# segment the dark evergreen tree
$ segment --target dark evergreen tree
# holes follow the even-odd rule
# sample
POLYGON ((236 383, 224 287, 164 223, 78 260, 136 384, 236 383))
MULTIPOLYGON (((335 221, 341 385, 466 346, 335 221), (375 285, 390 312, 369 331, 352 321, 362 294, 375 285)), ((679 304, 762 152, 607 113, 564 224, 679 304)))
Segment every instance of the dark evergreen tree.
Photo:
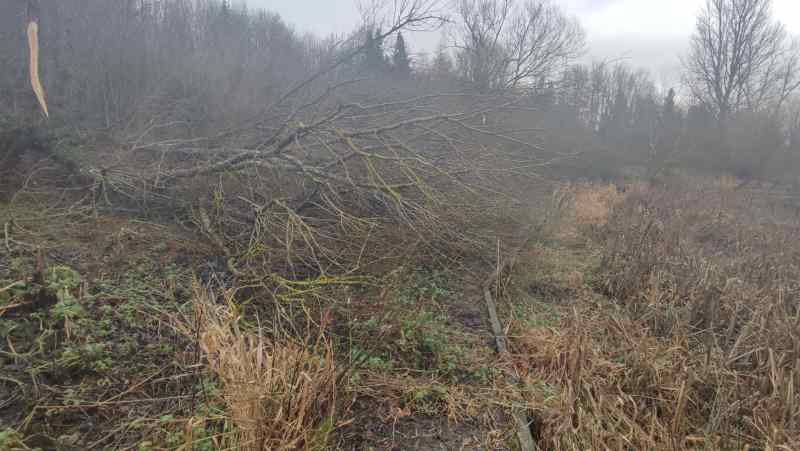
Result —
POLYGON ((675 99, 676 93, 674 89, 670 88, 668 92, 664 102, 663 113, 665 118, 672 118, 675 113, 675 99))
POLYGON ((374 37, 375 43, 375 70, 378 72, 382 72, 386 71, 389 65, 384 47, 384 37, 381 29, 379 27, 376 32, 374 37))
POLYGON ((658 146, 660 151, 669 151, 674 150, 678 143, 682 130, 682 115, 677 106, 675 100, 676 94, 675 90, 671 88, 668 92, 664 100, 661 114, 659 131, 658 146))
POLYGON ((623 131, 627 124, 629 117, 628 99, 626 93, 626 88, 621 81, 618 85, 611 113, 611 121, 615 129, 614 132, 619 132, 623 131))
POLYGON ((411 75, 411 62, 407 50, 404 38, 401 33, 398 33, 392 58, 393 66, 393 72, 396 77, 403 79, 408 79, 411 75))
POLYGON ((716 130, 716 118, 709 108, 702 104, 695 104, 689 107, 686 116, 686 129, 685 133, 686 145, 686 149, 689 154, 688 157, 693 164, 708 164, 712 160, 710 149, 714 149, 718 142, 718 137, 715 133, 709 132, 716 130))
POLYGON ((623 74, 620 78, 614 91, 614 98, 612 103, 609 99, 610 107, 604 113, 600 132, 603 139, 607 144, 614 145, 620 147, 628 141, 628 126, 629 116, 628 99, 626 91, 626 86, 624 82, 627 77, 623 74))
POLYGON ((670 89, 664 102, 663 117, 666 126, 672 134, 679 135, 682 131, 682 124, 683 114, 680 108, 676 104, 676 93, 674 89, 670 89))
POLYGON ((368 29, 366 32, 364 44, 364 64, 366 68, 369 68, 372 62, 373 62, 375 45, 374 37, 372 29, 368 29))
POLYGON ((372 73, 379 73, 384 71, 386 64, 383 48, 383 40, 380 29, 373 31, 372 29, 368 29, 366 35, 364 47, 365 47, 364 53, 365 69, 372 73))
POLYGON ((454 78, 454 64, 446 49, 444 41, 441 41, 431 66, 431 77, 436 80, 446 80, 454 78))

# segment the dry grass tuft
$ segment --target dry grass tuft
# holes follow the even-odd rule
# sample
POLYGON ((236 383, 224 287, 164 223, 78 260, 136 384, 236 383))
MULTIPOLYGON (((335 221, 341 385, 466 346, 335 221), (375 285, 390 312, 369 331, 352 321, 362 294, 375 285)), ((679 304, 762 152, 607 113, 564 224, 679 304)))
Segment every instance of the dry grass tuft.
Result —
POLYGON ((686 428, 687 418, 680 413, 681 381, 686 379, 671 377, 682 373, 681 359, 675 357, 683 349, 678 342, 670 346, 664 346, 646 333, 641 326, 629 321, 610 318, 599 312, 584 311, 554 328, 531 330, 519 338, 522 359, 517 366, 528 369, 524 373, 528 386, 534 387, 528 398, 540 422, 539 444, 543 449, 562 450, 602 449, 609 450, 640 449, 668 449, 681 448, 682 441, 673 442, 686 428))
POLYGON ((563 241, 583 240, 582 232, 589 231, 603 226, 607 223, 613 207, 624 199, 625 195, 617 190, 616 186, 612 184, 579 183, 563 185, 555 191, 552 197, 549 214, 552 218, 552 226, 557 228, 553 232, 554 236, 563 241))
POLYGON ((336 428, 337 392, 342 371, 337 367, 330 342, 324 336, 324 326, 316 336, 308 336, 301 340, 287 337, 279 341, 243 330, 229 294, 225 305, 218 305, 213 295, 204 289, 195 289, 196 314, 200 330, 200 344, 210 367, 220 378, 228 413, 238 432, 228 445, 232 448, 249 451, 284 450, 322 450, 327 448, 331 433, 336 428))
POLYGON ((736 177, 729 175, 723 175, 713 179, 713 186, 718 189, 724 191, 733 191, 738 188, 742 184, 741 180, 736 177))
POLYGON ((604 226, 608 221, 612 207, 622 199, 622 194, 617 191, 615 185, 611 184, 609 185, 581 185, 576 187, 574 196, 575 216, 576 222, 578 226, 604 226))
POLYGON ((797 376, 800 345, 797 326, 800 315, 800 247, 796 240, 800 227, 777 217, 751 217, 759 204, 770 200, 724 189, 669 187, 631 197, 616 207, 601 240, 604 254, 602 277, 606 292, 618 301, 647 334, 630 341, 638 353, 644 339, 660 343, 659 359, 669 356, 670 366, 679 366, 682 370, 661 371, 656 382, 671 386, 673 412, 663 406, 671 398, 654 391, 640 394, 660 401, 655 406, 667 413, 662 424, 674 424, 680 419, 688 419, 673 427, 672 441, 691 436, 703 436, 707 446, 740 448, 744 445, 794 449, 800 444, 800 380, 797 376))
MULTIPOLYGON (((589 280, 611 299, 603 299, 575 290, 583 299, 560 310, 560 321, 516 331, 514 368, 532 389, 523 394, 535 419, 540 448, 548 450, 576 450, 800 449, 800 282, 800 246, 797 242, 800 224, 780 216, 765 214, 770 198, 711 181, 688 185, 629 189, 624 198, 614 201, 603 217, 600 194, 576 195, 576 204, 586 205, 584 218, 596 220, 591 228, 579 228, 598 244, 603 262, 589 280)), ((563 285, 581 284, 573 269, 563 268, 563 285)))

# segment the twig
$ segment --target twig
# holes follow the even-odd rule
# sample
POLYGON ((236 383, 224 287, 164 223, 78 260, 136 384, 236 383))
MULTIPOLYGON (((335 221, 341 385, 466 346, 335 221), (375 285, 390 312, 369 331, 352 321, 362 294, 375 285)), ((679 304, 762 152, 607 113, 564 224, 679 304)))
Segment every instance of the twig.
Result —
POLYGON ((4 238, 5 246, 8 252, 11 252, 12 250, 10 246, 10 235, 9 231, 10 225, 9 227, 9 222, 5 222, 7 223, 4 223, 4 238))
POLYGON ((1 316, 8 310, 19 307, 25 304, 21 303, 14 303, 16 304, 11 304, 1 307, 0 308, 0 316, 1 316))
POLYGON ((129 400, 125 400, 89 403, 76 405, 41 405, 34 408, 37 410, 55 410, 59 411, 88 409, 93 408, 98 408, 106 406, 135 404, 140 403, 149 403, 171 401, 191 398, 192 395, 177 395, 158 398, 148 398, 129 400))
MULTIPOLYGON (((498 353, 502 356, 508 356, 509 352, 506 334, 499 320, 496 303, 491 291, 492 285, 497 283, 499 289, 499 280, 506 268, 513 264, 517 256, 528 242, 530 238, 530 228, 525 233, 526 237, 522 244, 512 253, 512 257, 503 262, 500 261, 500 241, 497 242, 497 263, 495 271, 490 275, 484 283, 483 288, 484 299, 486 304, 493 334, 496 342, 498 353)), ((530 423, 525 413, 523 408, 513 406, 511 414, 517 424, 517 433, 521 451, 534 451, 538 449, 530 430, 530 423)), ((519 385, 520 381, 512 375, 507 375, 514 385, 519 385)))
POLYGON ((11 289, 17 286, 26 284, 24 280, 20 280, 22 281, 17 281, 9 285, 4 288, 0 288, 0 293, 2 293, 11 289))

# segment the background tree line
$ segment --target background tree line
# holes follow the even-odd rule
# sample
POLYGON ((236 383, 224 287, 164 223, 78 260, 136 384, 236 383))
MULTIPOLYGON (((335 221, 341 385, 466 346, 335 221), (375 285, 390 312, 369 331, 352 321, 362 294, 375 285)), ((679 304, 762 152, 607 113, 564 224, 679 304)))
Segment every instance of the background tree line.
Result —
MULTIPOLYGON (((431 57, 415 53, 401 32, 385 36, 379 23, 370 23, 346 36, 320 37, 298 33, 275 14, 231 5, 227 0, 65 0, 41 2, 42 77, 57 121, 87 127, 132 131, 145 127, 153 113, 188 135, 255 116, 297 79, 360 47, 359 55, 325 73, 327 84, 364 77, 406 88, 404 92, 438 92, 509 93, 523 97, 537 111, 520 112, 513 121, 546 129, 541 139, 553 153, 583 154, 583 175, 618 173, 621 167, 631 166, 659 170, 672 166, 731 172, 741 176, 793 179, 800 153, 800 104, 794 95, 800 83, 798 47, 771 12, 771 0, 708 0, 697 22, 684 63, 684 83, 680 86, 659 86, 647 71, 612 62, 577 63, 586 51, 585 34, 580 24, 549 0, 456 0, 445 5, 448 21, 441 45, 431 57)), ((0 115, 10 119, 30 114, 34 104, 26 84, 26 51, 23 28, 26 2, 19 0, 0 3, 0 64, 7 69, 0 73, 0 115)))
MULTIPOLYGON (((61 120, 88 126, 118 127, 127 125, 136 113, 172 111, 192 126, 220 121, 237 114, 252 113, 292 82, 330 57, 331 41, 297 33, 276 14, 232 7, 229 1, 155 0, 67 0, 63 1, 42 1, 40 22, 42 79, 47 88, 51 104, 61 120)), ((7 115, 22 114, 30 100, 26 87, 27 51, 21 26, 25 16, 25 1, 11 1, 0 4, 0 61, 5 69, 0 76, 0 113, 7 115)))
POLYGON ((772 0, 708 0, 699 14, 687 53, 682 57, 683 77, 680 86, 662 86, 655 83, 647 70, 633 68, 622 62, 574 63, 585 52, 584 34, 579 24, 549 1, 515 2, 508 0, 461 0, 455 3, 454 19, 446 38, 418 74, 429 80, 458 82, 478 92, 509 89, 531 97, 539 110, 549 111, 536 117, 554 137, 546 140, 550 149, 582 154, 579 175, 618 176, 622 166, 634 166, 655 173, 677 167, 735 174, 746 179, 762 177, 795 184, 800 163, 797 90, 800 85, 800 53, 798 43, 772 15, 772 0))

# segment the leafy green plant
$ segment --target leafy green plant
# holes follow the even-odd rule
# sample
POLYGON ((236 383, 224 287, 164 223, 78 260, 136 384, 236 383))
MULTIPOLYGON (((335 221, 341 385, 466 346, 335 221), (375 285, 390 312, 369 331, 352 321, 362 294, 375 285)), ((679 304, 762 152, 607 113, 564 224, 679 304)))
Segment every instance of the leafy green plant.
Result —
POLYGON ((113 360, 105 344, 99 343, 89 343, 82 345, 65 347, 61 353, 57 361, 59 365, 65 368, 76 369, 90 369, 99 372, 108 371, 113 365, 113 360))
POLYGON ((30 448, 24 443, 21 435, 16 431, 10 428, 8 429, 0 430, 0 450, 5 451, 39 451, 39 448, 30 448))
POLYGON ((84 309, 77 299, 70 294, 67 294, 61 298, 57 304, 55 304, 51 310, 52 318, 56 321, 73 321, 83 317, 86 313, 84 309))
POLYGON ((460 347, 451 343, 452 334, 447 325, 447 317, 426 311, 419 314, 402 322, 401 337, 396 344, 399 348, 410 350, 414 354, 418 368, 436 371, 442 375, 452 377, 457 375, 463 351, 460 347))
POLYGON ((374 355, 356 346, 352 346, 350 353, 351 361, 354 362, 361 367, 372 370, 391 370, 394 366, 392 361, 383 357, 374 355))
POLYGON ((84 402, 80 389, 75 387, 68 387, 63 390, 62 398, 65 405, 71 406, 75 406, 79 405, 84 404, 85 400, 84 402))
POLYGON ((6 287, 3 291, 0 291, 0 305, 11 303, 15 300, 24 297, 30 293, 32 288, 29 284, 22 282, 11 283, 7 281, 0 281, 0 288, 6 287))
POLYGON ((5 338, 9 337, 14 330, 20 326, 16 322, 9 320, 0 319, 0 338, 5 338))
POLYGON ((53 321, 75 321, 85 316, 86 312, 73 293, 81 284, 81 276, 74 270, 66 266, 53 266, 47 270, 44 281, 45 287, 49 292, 54 293, 58 301, 51 309, 51 313, 53 321))
POLYGON ((485 384, 492 380, 499 372, 499 370, 492 367, 482 366, 474 370, 469 373, 469 378, 479 382, 485 384))
POLYGON ((436 271, 432 272, 422 269, 418 269, 411 274, 401 290, 399 296, 399 301, 406 304, 414 304, 420 301, 434 304, 452 294, 452 292, 448 285, 448 281, 444 273, 436 271))
POLYGON ((431 415, 439 415, 441 411, 441 405, 447 400, 448 392, 446 387, 436 384, 415 387, 407 392, 404 397, 404 404, 412 406, 413 410, 422 414, 431 415))
POLYGON ((61 265, 48 268, 45 277, 45 283, 46 287, 54 292, 61 294, 68 292, 79 287, 81 283, 81 275, 71 268, 61 265))

